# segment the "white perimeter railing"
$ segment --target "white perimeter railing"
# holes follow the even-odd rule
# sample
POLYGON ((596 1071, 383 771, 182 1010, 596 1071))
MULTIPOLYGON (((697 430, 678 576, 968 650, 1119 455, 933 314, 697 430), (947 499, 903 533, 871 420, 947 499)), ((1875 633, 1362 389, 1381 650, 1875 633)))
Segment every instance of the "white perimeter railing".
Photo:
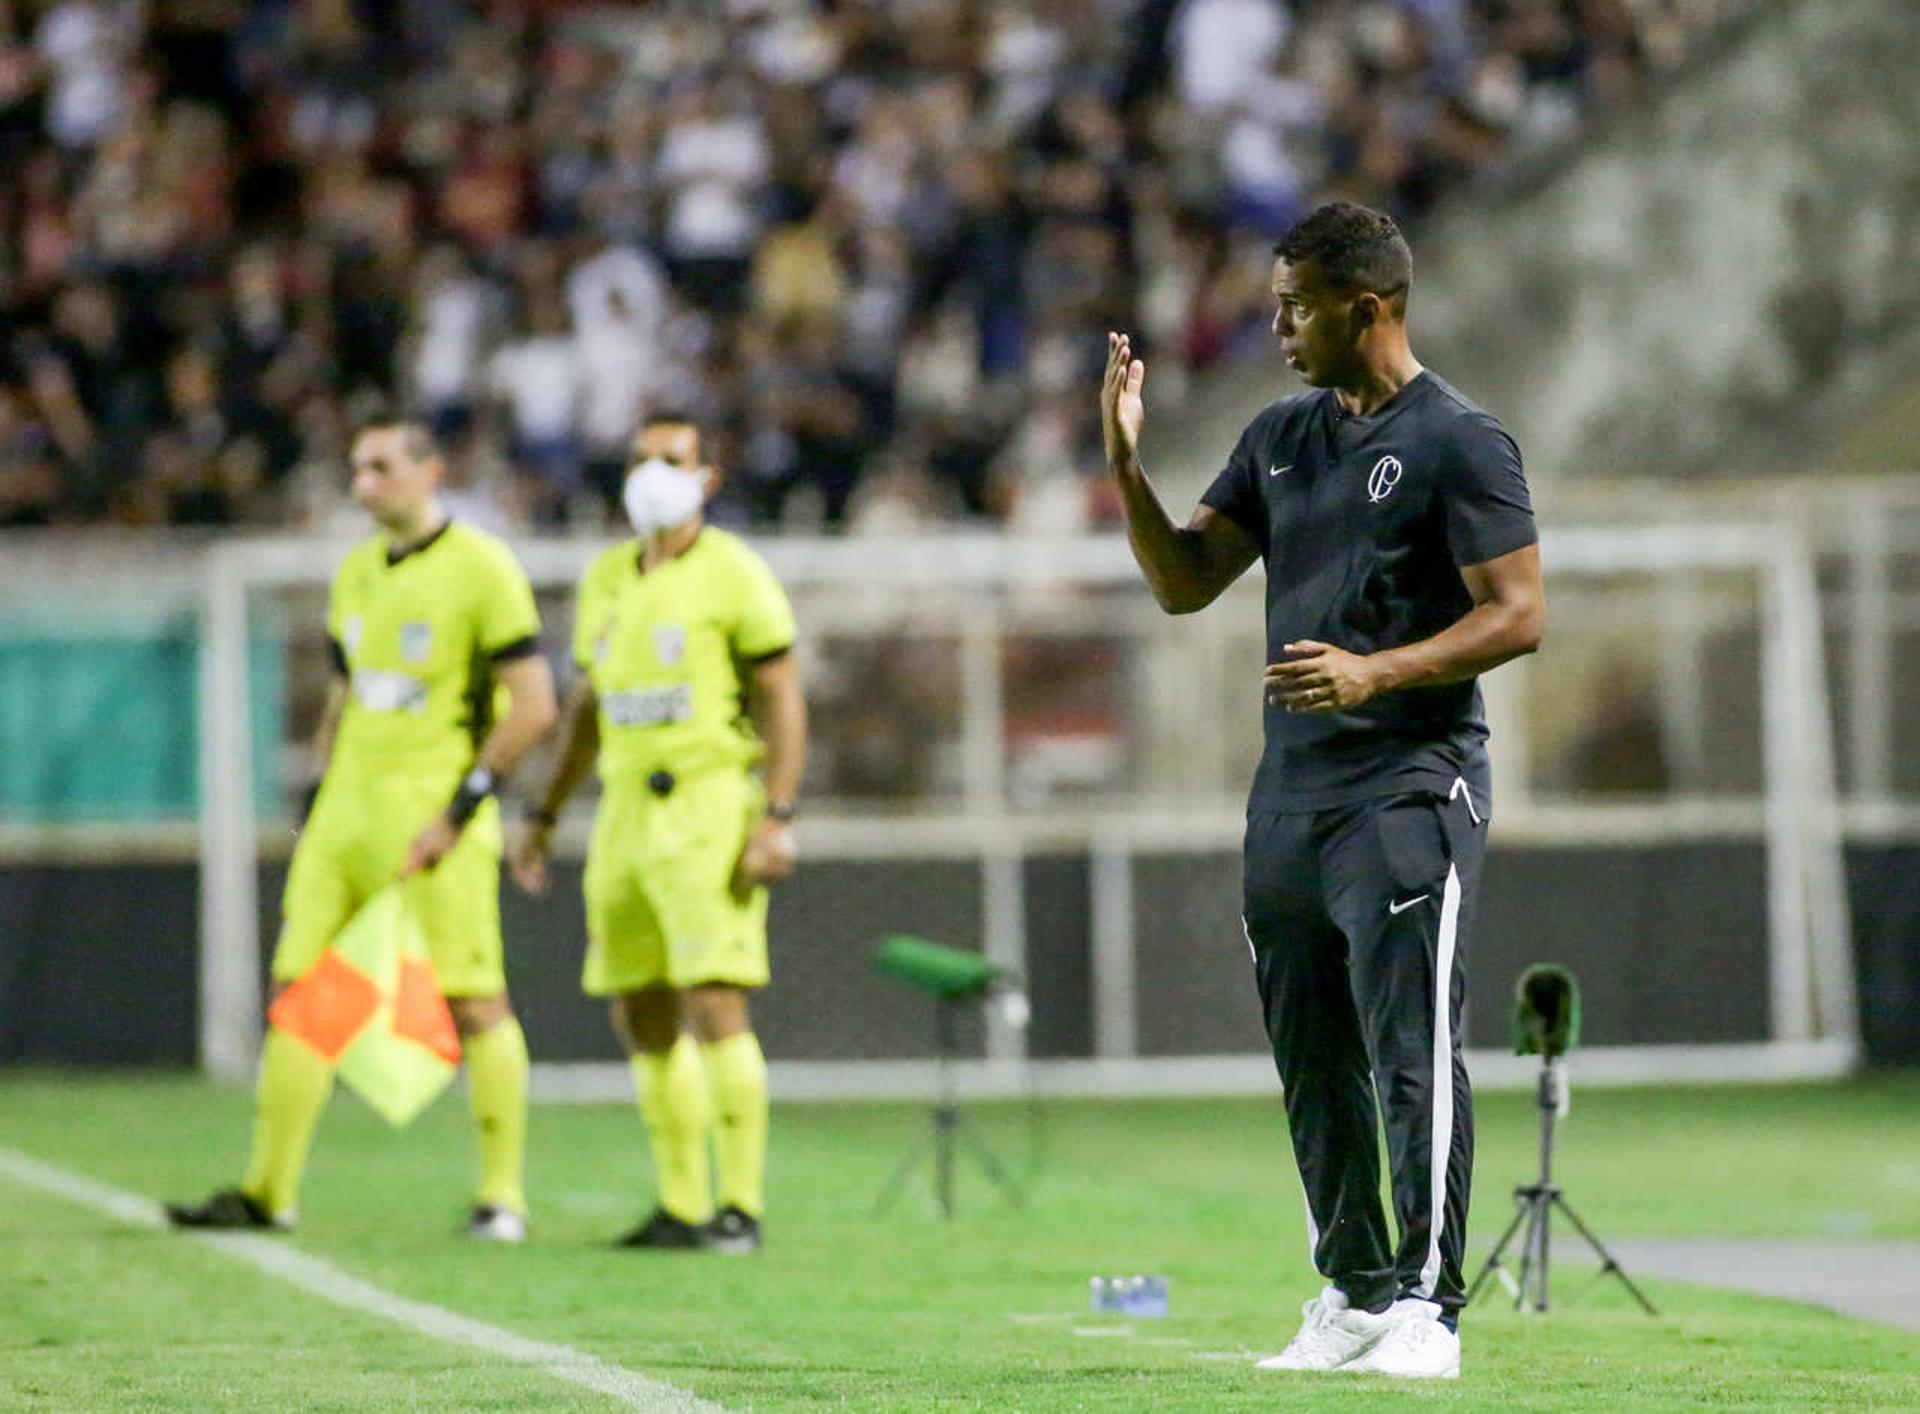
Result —
MULTIPOLYGON (((1238 812, 1106 810, 1034 817, 1005 809, 1000 784, 999 595, 1010 590, 1135 585, 1138 575, 1124 541, 1111 537, 1045 543, 981 536, 932 540, 767 542, 763 548, 781 579, 796 590, 822 585, 892 596, 936 592, 959 612, 967 790, 960 813, 913 820, 882 818, 809 821, 805 843, 813 857, 978 857, 982 867, 985 955, 1018 970, 1024 953, 1021 859, 1043 843, 1084 845, 1091 856, 1091 913, 1096 1055, 1138 1071, 1133 1049, 1132 861, 1143 853, 1238 845, 1238 812)), ((1730 570, 1750 571, 1760 594, 1764 835, 1767 859, 1771 1040, 1791 1045, 1818 1040, 1851 1045, 1854 1038, 1853 976, 1817 596, 1810 552, 1796 527, 1779 524, 1559 530, 1546 535, 1542 553, 1555 578, 1730 570)), ((259 949, 255 862, 259 856, 246 693, 246 651, 250 596, 257 590, 314 583, 336 556, 308 542, 282 540, 230 542, 211 548, 203 567, 202 741, 220 746, 202 754, 202 1041, 205 1066, 225 1076, 249 1072, 258 1044, 259 949)), ((1677 802, 1636 807, 1625 822, 1635 837, 1727 834, 1727 812, 1677 802)), ((597 545, 534 541, 517 547, 536 585, 570 585, 597 545)), ((993 1020, 988 1033, 988 1061, 1019 1060, 1024 1036, 1006 1020, 993 1020)), ((1508 834, 1554 829, 1553 815, 1519 803, 1502 810, 1508 834)), ((1604 825, 1590 807, 1573 807, 1587 827, 1604 825)))

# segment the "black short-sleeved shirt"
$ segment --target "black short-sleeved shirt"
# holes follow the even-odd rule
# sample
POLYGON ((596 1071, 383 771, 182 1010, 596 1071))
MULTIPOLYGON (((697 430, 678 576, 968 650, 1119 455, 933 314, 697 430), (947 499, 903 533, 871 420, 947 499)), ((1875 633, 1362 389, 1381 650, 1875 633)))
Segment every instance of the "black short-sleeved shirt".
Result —
MULTIPOLYGON (((1375 413, 1361 418, 1344 413, 1330 389, 1279 400, 1255 417, 1202 501, 1252 534, 1266 563, 1268 661, 1283 661, 1285 644, 1308 638, 1363 654, 1424 640, 1461 619, 1473 606, 1459 571, 1534 543, 1537 537, 1519 449, 1495 418, 1430 372, 1421 372, 1375 413)), ((1300 715, 1265 707, 1265 750, 1249 805, 1255 811, 1312 810, 1425 787, 1446 791, 1464 776, 1483 811, 1487 808, 1486 726, 1475 680, 1385 693, 1348 712, 1300 715)))

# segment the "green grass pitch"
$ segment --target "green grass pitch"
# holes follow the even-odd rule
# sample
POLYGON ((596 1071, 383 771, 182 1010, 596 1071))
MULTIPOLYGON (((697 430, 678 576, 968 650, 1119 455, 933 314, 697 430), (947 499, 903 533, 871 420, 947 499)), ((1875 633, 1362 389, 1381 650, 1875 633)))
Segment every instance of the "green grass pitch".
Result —
MULTIPOLYGON (((1047 1103, 1044 1167, 1028 1207, 1010 1212, 969 1172, 954 1223, 932 1217, 923 1185, 878 1221, 872 1200, 925 1112, 899 1105, 788 1106, 775 1109, 769 1247, 756 1259, 608 1251, 603 1244, 643 1212, 650 1190, 642 1138, 631 1107, 539 1107, 530 1123, 534 1240, 516 1251, 458 1240, 472 1164, 464 1106, 451 1095, 408 1131, 395 1133, 354 1100, 338 1097, 321 1127, 295 1244, 380 1287, 610 1361, 736 1410, 1098 1410, 1370 1409, 1387 1403, 1477 1410, 1920 1409, 1920 1336, 1794 1305, 1671 1283, 1647 1283, 1664 1315, 1652 1320, 1570 1261, 1555 1268, 1567 1305, 1541 1320, 1486 1299, 1464 1323, 1466 1373, 1456 1385, 1387 1388, 1359 1377, 1274 1375, 1253 1370, 1252 1357, 1279 1349, 1312 1291, 1297 1186, 1275 1100, 1047 1103), (1172 1315, 1160 1321, 1087 1315, 1087 1277, 1134 1271, 1172 1276, 1172 1315)), ((558 1410, 615 1408, 611 1401, 548 1376, 336 1308, 176 1235, 141 1230, 0 1179, 0 1410, 558 1410)), ((1920 1235, 1920 1077, 1779 1089, 1577 1092, 1562 1133, 1560 1175, 1582 1213, 1604 1235, 1920 1235)), ((244 1156, 248 1105, 243 1092, 178 1077, 65 1077, 15 1072, 0 1079, 0 1144, 143 1195, 192 1196, 234 1177, 244 1156)), ((1472 1265, 1477 1268, 1534 1161, 1531 1096, 1483 1095, 1472 1265)), ((975 1108, 989 1139, 1018 1163, 1027 1151, 1020 1106, 975 1108)))

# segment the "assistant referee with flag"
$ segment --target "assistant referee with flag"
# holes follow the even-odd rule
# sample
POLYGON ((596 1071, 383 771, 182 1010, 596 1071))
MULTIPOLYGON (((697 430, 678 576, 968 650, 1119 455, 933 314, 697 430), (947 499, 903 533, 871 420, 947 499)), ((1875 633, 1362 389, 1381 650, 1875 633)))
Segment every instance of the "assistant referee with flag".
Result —
MULTIPOLYGON (((467 1231, 481 1240, 520 1241, 527 1231, 523 1171, 528 1067, 526 1041, 507 999, 498 904, 502 833, 494 790, 557 715, 551 672, 538 650, 539 625, 529 581, 505 543, 448 517, 436 494, 445 468, 425 428, 409 420, 390 418, 364 423, 351 444, 352 492, 380 530, 348 554, 332 583, 327 626, 335 671, 316 740, 321 782, 290 867, 272 976, 281 989, 305 976, 367 900, 402 881, 405 905, 421 932, 462 1042, 482 1167, 467 1231)), ((197 1204, 168 1204, 169 1219, 184 1227, 290 1227, 311 1135, 332 1088, 335 1070, 321 1048, 276 1026, 268 1032, 261 1057, 252 1156, 241 1184, 197 1204)))

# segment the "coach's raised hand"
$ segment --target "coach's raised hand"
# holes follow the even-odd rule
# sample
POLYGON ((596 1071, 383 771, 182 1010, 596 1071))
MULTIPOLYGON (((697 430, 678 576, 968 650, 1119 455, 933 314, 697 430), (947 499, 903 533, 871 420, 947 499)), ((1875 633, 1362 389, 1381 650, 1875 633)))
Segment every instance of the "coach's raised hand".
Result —
POLYGON ((1109 354, 1100 398, 1106 456, 1117 487, 1131 549, 1159 606, 1168 613, 1190 613, 1206 606, 1259 556, 1259 546, 1235 522, 1202 503, 1184 527, 1174 524, 1150 483, 1139 458, 1139 441, 1144 421, 1144 363, 1134 357, 1129 335, 1109 332, 1109 354))
POLYGON ((1106 455, 1110 467, 1117 472, 1137 462, 1139 441, 1144 421, 1143 389, 1145 372, 1144 362, 1133 358, 1129 335, 1109 332, 1109 353, 1101 395, 1102 424, 1106 455))

